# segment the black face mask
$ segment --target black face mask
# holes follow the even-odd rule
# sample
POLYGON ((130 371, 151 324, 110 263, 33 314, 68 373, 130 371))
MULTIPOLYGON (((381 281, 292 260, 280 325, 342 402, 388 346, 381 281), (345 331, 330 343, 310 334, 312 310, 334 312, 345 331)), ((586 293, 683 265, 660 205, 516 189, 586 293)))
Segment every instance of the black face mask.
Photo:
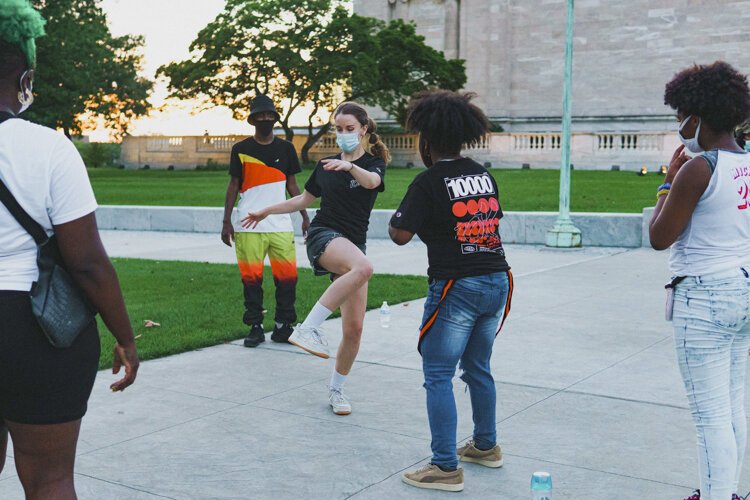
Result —
POLYGON ((253 123, 256 128, 256 133, 262 136, 267 136, 272 134, 275 121, 265 120, 260 120, 253 123))

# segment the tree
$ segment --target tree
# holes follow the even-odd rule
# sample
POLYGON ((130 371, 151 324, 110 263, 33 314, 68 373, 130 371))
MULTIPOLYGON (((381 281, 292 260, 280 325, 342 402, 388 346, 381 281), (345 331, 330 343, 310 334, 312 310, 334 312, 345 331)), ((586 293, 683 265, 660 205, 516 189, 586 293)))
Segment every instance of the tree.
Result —
POLYGON ((141 48, 144 42, 142 37, 131 36, 113 37, 107 25, 106 17, 100 6, 100 0, 33 0, 34 4, 46 19, 46 36, 37 40, 37 53, 38 67, 34 81, 35 103, 27 112, 29 119, 50 127, 62 129, 68 137, 81 133, 86 117, 102 117, 106 125, 114 130, 118 136, 126 133, 130 121, 149 112, 150 106, 147 100, 153 83, 137 75, 142 63, 141 48))
POLYGON ((379 106, 403 122, 408 97, 417 91, 433 87, 456 90, 464 85, 466 80, 464 62, 457 60, 447 61, 443 54, 427 46, 413 25, 397 20, 387 24, 377 19, 351 14, 339 0, 228 0, 225 10, 202 30, 190 46, 191 59, 166 65, 159 69, 159 74, 168 77, 172 97, 202 99, 202 107, 228 106, 236 119, 246 119, 250 101, 256 93, 266 93, 277 100, 286 99, 280 121, 289 141, 295 136, 290 123, 292 113, 305 103, 311 104, 312 111, 308 117, 308 138, 302 150, 303 161, 307 161, 309 150, 319 138, 330 130, 330 123, 324 123, 315 131, 315 118, 320 109, 332 109, 342 100, 358 100, 365 104, 379 106))
MULTIPOLYGON (((353 100, 369 105, 380 107, 401 124, 405 125, 408 99, 417 92, 431 88, 458 90, 466 83, 465 64, 464 60, 446 60, 444 54, 426 45, 424 37, 416 33, 416 25, 397 19, 387 24, 376 19, 353 15, 347 20, 334 20, 328 27, 331 34, 348 31, 343 58, 334 56, 338 49, 331 47, 323 48, 319 59, 332 61, 331 67, 340 78, 345 100, 353 100)), ((307 151, 324 135, 329 132, 331 125, 330 120, 319 128, 315 134, 311 134, 303 147, 303 156, 307 157, 307 151)))

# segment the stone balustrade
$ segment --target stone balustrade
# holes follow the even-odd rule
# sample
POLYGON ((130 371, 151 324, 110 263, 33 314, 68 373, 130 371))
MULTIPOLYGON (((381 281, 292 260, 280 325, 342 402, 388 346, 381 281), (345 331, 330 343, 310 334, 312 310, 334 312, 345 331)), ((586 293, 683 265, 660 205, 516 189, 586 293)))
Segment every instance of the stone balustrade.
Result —
MULTIPOLYGON (((610 170, 614 164, 624 170, 639 170, 644 164, 651 170, 655 170, 670 159, 673 150, 679 145, 676 134, 672 131, 663 133, 653 132, 614 132, 574 133, 571 137, 571 161, 577 169, 610 170)), ((184 136, 144 137, 128 136, 123 142, 120 162, 131 169, 147 165, 153 168, 192 168, 209 163, 228 164, 232 145, 245 137, 241 136, 184 136)), ((510 133, 492 133, 475 146, 464 150, 465 154, 486 165, 503 168, 519 168, 525 164, 533 168, 559 168, 562 142, 560 132, 514 132, 510 133)), ((383 135, 383 140, 391 151, 394 166, 422 165, 418 150, 418 136, 413 134, 383 135)), ((333 133, 322 137, 310 151, 311 159, 316 160, 340 152, 333 133)), ((303 135, 295 135, 293 142, 299 152, 307 138, 303 135)))

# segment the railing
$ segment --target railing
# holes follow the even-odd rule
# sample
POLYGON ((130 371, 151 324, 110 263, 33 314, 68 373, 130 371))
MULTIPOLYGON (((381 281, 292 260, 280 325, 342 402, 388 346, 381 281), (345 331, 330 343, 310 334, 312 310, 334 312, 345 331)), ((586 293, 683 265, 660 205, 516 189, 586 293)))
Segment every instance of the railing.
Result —
MULTIPOLYGON (((382 135, 381 137, 386 146, 392 151, 416 151, 417 135, 382 135)), ((312 151, 324 152, 334 151, 338 151, 339 148, 336 142, 336 134, 328 134, 321 137, 312 149, 312 151)))
POLYGON ((336 142, 336 138, 335 134, 327 134, 318 139, 318 140, 315 144, 311 149, 311 151, 324 152, 336 151, 339 149, 336 142))
POLYGON ((466 148, 467 151, 485 152, 489 152, 490 146, 489 136, 485 136, 480 139, 479 143, 471 147, 466 148))
POLYGON ((522 134, 512 134, 512 149, 515 151, 553 150, 561 149, 561 134, 528 133, 522 134))
POLYGON ((197 140, 196 149, 199 152, 230 152, 233 144, 237 142, 237 138, 233 136, 205 136, 197 140))
POLYGON ((174 152, 183 150, 183 137, 154 137, 152 138, 148 138, 146 144, 146 151, 151 152, 174 152))
MULTIPOLYGON (((607 168, 614 164, 628 168, 634 165, 639 167, 648 162, 660 162, 671 154, 671 149, 677 145, 676 137, 671 131, 659 132, 650 131, 638 132, 582 132, 573 134, 571 138, 571 158, 577 167, 588 168, 607 168)), ((242 137, 227 135, 223 136, 160 136, 126 137, 122 149, 122 163, 128 165, 146 165, 163 167, 204 165, 209 160, 226 163, 232 145, 242 137)), ((491 134, 474 147, 466 149, 466 153, 481 162, 488 162, 495 166, 513 166, 529 163, 532 167, 555 168, 559 162, 562 135, 558 132, 512 132, 491 134)), ((393 165, 419 164, 418 136, 413 134, 382 135, 383 140, 393 153, 393 165)), ((339 153, 335 133, 323 135, 310 151, 314 159, 339 153)), ((293 140, 298 152, 304 143, 305 136, 297 135, 293 140)))
POLYGON ((404 151, 412 151, 416 149, 417 136, 413 135, 389 135, 387 136, 381 136, 383 141, 388 148, 393 151, 401 150, 404 151))
POLYGON ((597 134, 597 151, 659 151, 661 148, 661 136, 654 134, 597 134))

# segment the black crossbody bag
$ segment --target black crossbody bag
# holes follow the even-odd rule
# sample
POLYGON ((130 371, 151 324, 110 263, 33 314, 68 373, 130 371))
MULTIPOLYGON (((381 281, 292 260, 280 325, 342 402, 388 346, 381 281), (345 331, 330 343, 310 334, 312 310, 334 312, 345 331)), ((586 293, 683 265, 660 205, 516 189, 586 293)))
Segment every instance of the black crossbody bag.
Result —
MULTIPOLYGON (((55 236, 48 236, 44 228, 31 217, 20 205, 4 183, 0 179, 0 200, 15 219, 33 238, 37 246, 37 261, 39 276, 29 293, 31 300, 32 311, 40 327, 51 344, 58 348, 69 348, 81 332, 91 325, 94 320, 96 312, 84 294, 67 271, 58 247, 55 236)), ((14 117, 6 113, 0 113, 0 123, 14 117)))

